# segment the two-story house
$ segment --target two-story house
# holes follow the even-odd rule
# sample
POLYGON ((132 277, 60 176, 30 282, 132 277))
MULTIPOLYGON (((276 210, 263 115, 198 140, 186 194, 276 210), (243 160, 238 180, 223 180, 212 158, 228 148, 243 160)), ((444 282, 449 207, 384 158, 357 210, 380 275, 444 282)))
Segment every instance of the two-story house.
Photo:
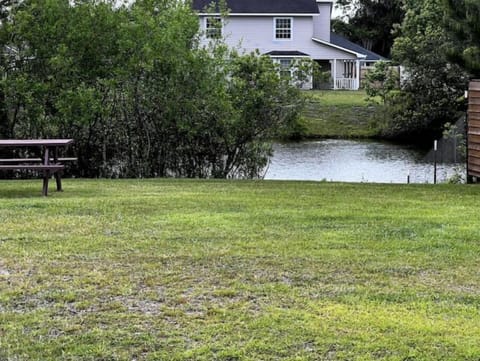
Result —
MULTIPOLYGON (((331 81, 327 84, 334 89, 358 89, 360 85, 361 66, 383 59, 382 57, 359 46, 336 34, 331 32, 331 16, 333 4, 333 0, 225 0, 228 11, 227 17, 222 17, 218 5, 218 0, 193 0, 193 8, 198 12, 204 41, 205 43, 212 39, 223 37, 229 46, 238 47, 244 51, 249 52, 257 50, 262 54, 268 55, 283 66, 287 67, 295 58, 310 58, 317 62, 323 71, 329 71, 331 75, 331 81)), ((319 87, 321 82, 313 78, 306 88, 319 87)))

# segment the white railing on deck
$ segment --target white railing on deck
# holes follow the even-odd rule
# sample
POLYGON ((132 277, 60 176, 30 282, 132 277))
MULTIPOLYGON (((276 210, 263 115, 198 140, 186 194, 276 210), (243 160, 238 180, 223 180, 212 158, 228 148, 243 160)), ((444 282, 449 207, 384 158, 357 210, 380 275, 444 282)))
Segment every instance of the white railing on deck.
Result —
POLYGON ((355 90, 358 90, 359 87, 357 83, 357 79, 351 78, 336 78, 335 81, 335 89, 355 90))

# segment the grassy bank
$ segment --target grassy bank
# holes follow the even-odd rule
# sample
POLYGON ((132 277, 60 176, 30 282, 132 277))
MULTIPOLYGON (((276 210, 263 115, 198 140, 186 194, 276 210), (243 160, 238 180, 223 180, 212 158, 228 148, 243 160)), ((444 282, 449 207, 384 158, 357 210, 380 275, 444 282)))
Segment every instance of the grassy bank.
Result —
POLYGON ((308 91, 304 93, 308 100, 303 115, 305 122, 307 137, 333 138, 359 138, 372 137, 378 135, 378 130, 373 119, 378 116, 380 109, 380 105, 373 105, 365 100, 367 97, 365 91, 360 91, 308 91))
POLYGON ((39 181, 0 181, 0 360, 369 360, 478 360, 480 356, 480 249, 479 188, 475 186, 441 185, 389 185, 251 181, 121 180, 65 180, 65 192, 41 198, 39 181))

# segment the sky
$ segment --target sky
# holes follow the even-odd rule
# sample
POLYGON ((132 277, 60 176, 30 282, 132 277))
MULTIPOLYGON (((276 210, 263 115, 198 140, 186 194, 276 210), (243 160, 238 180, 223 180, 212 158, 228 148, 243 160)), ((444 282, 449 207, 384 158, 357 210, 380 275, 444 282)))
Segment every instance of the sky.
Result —
POLYGON ((342 15, 342 13, 341 9, 337 9, 335 6, 336 0, 334 3, 332 15, 332 18, 338 17, 342 15))
POLYGON ((335 18, 340 16, 341 15, 341 11, 337 9, 334 8, 332 14, 332 18, 335 18))

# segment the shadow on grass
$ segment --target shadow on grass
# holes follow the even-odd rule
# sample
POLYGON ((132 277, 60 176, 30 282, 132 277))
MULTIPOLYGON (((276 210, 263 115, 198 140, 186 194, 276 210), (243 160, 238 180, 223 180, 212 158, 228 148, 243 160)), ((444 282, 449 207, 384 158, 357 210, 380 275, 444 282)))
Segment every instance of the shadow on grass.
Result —
POLYGON ((115 180, 75 178, 62 178, 62 185, 63 191, 59 192, 56 189, 56 184, 53 178, 49 181, 49 186, 48 197, 43 197, 42 192, 43 180, 40 178, 38 179, 0 179, 0 199, 52 199, 91 198, 95 198, 100 196, 109 195, 116 189, 118 194, 124 194, 123 182, 115 180))
MULTIPOLYGON (((44 197, 42 194, 42 179, 37 180, 33 179, 26 180, 22 179, 2 179, 0 182, 0 199, 8 199, 31 198, 37 198, 42 199, 55 198, 55 196, 62 195, 68 193, 68 185, 67 188, 62 180, 64 191, 60 192, 56 191, 55 180, 50 181, 48 196, 44 197)), ((78 197, 78 192, 74 194, 78 197)))
POLYGON ((32 198, 43 198, 47 199, 51 196, 51 192, 49 192, 49 196, 45 198, 42 194, 41 190, 35 189, 16 189, 16 190, 12 188, 13 189, 1 189, 0 192, 0 199, 9 199, 32 198))

